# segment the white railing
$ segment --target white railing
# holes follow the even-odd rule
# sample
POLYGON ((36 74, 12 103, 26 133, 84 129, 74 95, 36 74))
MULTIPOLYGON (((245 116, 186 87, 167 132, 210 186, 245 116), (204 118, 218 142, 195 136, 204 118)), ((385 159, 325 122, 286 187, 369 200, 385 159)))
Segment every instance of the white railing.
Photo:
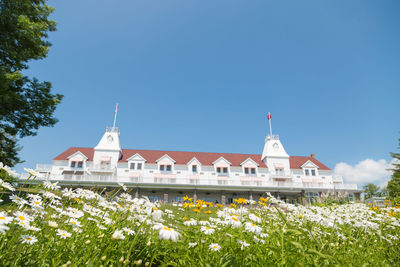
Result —
MULTIPOLYGON (((328 184, 303 183, 291 182, 261 181, 263 180, 259 177, 253 179, 244 181, 240 179, 230 179, 218 180, 217 177, 208 179, 203 178, 199 179, 188 178, 158 177, 139 177, 119 176, 119 177, 111 175, 84 175, 64 174, 66 175, 53 176, 48 180, 57 181, 61 181, 72 184, 74 183, 90 182, 99 183, 103 182, 110 183, 114 183, 121 182, 127 185, 135 184, 136 185, 146 184, 163 185, 167 185, 208 186, 222 187, 233 186, 275 188, 289 188, 297 189, 308 188, 329 189, 333 189, 333 186, 328 184)), ((35 181, 46 180, 44 177, 37 177, 35 181)), ((27 179, 28 175, 23 175, 19 178, 22 180, 27 179)))
POLYGON ((333 186, 336 188, 334 189, 341 190, 356 190, 358 189, 357 184, 337 184, 333 186))
POLYGON ((269 178, 277 179, 281 178, 282 179, 291 179, 293 178, 293 174, 292 172, 290 173, 277 173, 268 175, 271 177, 269 178))
POLYGON ((92 165, 89 169, 88 167, 89 170, 98 171, 110 171, 110 172, 115 170, 116 168, 113 166, 101 164, 96 164, 92 165))
POLYGON ((313 183, 303 183, 303 187, 306 188, 314 188, 329 189, 333 189, 333 186, 329 184, 313 183))
POLYGON ((343 182, 343 177, 342 176, 334 175, 333 177, 332 175, 332 180, 335 182, 343 182))
POLYGON ((279 140, 279 135, 269 135, 271 134, 267 135, 267 139, 275 140, 279 140))
POLYGON ((50 171, 52 169, 52 165, 50 164, 36 164, 36 170, 39 171, 50 171))

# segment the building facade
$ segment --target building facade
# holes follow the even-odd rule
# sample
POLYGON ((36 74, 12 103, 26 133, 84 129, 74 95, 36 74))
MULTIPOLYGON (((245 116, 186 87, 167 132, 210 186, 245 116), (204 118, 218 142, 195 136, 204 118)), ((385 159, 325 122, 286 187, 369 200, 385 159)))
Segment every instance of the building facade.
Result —
POLYGON ((314 154, 310 156, 288 156, 278 136, 270 134, 266 138, 262 154, 210 153, 200 152, 167 151, 122 149, 120 141, 120 133, 118 127, 107 128, 100 141, 94 148, 80 147, 71 147, 54 158, 51 165, 38 164, 36 170, 40 175, 40 179, 48 179, 52 181, 58 181, 60 185, 77 187, 82 186, 116 187, 120 182, 131 188, 135 196, 144 195, 155 201, 172 202, 180 202, 187 195, 213 202, 228 204, 241 197, 256 200, 266 192, 270 192, 277 197, 291 202, 318 197, 328 192, 345 194, 350 198, 358 197, 361 190, 354 184, 344 184, 342 177, 333 176, 332 170, 317 160, 314 154))

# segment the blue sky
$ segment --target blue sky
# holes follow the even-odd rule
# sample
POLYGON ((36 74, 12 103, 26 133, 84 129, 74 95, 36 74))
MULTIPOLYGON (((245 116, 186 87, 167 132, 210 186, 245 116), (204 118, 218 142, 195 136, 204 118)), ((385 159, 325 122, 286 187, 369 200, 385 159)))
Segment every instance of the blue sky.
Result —
POLYGON ((118 125, 121 130, 121 142, 125 148, 219 152, 261 153, 265 136, 268 132, 266 114, 271 111, 274 134, 278 134, 289 155, 308 155, 315 152, 318 159, 333 169, 340 162, 353 166, 367 159, 391 161, 389 152, 397 150, 400 127, 399 110, 400 88, 400 1, 326 1, 210 0, 206 1, 182 0, 121 0, 111 1, 93 0, 79 1, 48 1, 56 10, 52 16, 58 23, 58 30, 49 34, 49 41, 53 44, 47 59, 30 63, 31 69, 25 73, 52 82, 54 91, 65 95, 55 114, 59 121, 53 128, 41 128, 37 136, 21 139, 23 148, 19 156, 27 162, 16 167, 34 167, 36 163, 50 163, 52 158, 71 146, 95 146, 103 134, 106 126, 112 125, 115 104, 119 102, 118 125))

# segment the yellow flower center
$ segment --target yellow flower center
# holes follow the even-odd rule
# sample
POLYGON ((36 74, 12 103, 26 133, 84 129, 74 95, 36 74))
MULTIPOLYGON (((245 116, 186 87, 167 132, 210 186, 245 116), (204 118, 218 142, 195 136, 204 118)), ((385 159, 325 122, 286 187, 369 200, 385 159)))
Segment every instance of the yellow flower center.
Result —
POLYGON ((30 241, 33 239, 29 237, 25 238, 30 241))
POLYGON ((17 217, 22 221, 26 219, 24 218, 26 217, 22 216, 17 217))
POLYGON ((213 248, 217 249, 218 248, 215 244, 213 247, 213 248))
POLYGON ((163 226, 164 230, 171 231, 171 229, 165 226, 164 227, 163 226))
POLYGON ((71 223, 75 225, 77 223, 73 221, 71 223))
POLYGON ((237 221, 239 220, 235 217, 232 217, 232 220, 237 221))
POLYGON ((39 204, 41 203, 38 201, 33 202, 38 205, 39 204))
POLYGON ((67 235, 64 233, 61 235, 65 237, 67 235))
POLYGON ((0 217, 0 220, 5 220, 5 217, 0 217))
POLYGON ((206 227, 206 230, 209 230, 210 228, 211 227, 206 227))

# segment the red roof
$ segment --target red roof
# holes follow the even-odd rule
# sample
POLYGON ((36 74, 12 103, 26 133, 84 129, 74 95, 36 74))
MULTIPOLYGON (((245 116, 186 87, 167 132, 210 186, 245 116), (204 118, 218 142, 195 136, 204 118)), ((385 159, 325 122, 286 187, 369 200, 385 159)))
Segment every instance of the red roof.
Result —
MULTIPOLYGON (((212 166, 213 162, 222 157, 229 161, 234 166, 240 166, 246 159, 250 158, 256 162, 260 167, 267 168, 267 167, 261 160, 261 154, 248 154, 226 153, 193 152, 177 151, 168 151, 146 150, 124 149, 122 151, 123 155, 119 162, 126 162, 129 158, 137 153, 145 159, 147 163, 156 163, 157 160, 166 154, 174 160, 176 164, 186 165, 186 164, 195 157, 203 165, 212 166)), ((84 154, 88 159, 88 161, 93 161, 94 150, 93 148, 77 147, 71 147, 53 159, 54 160, 67 160, 67 158, 78 151, 84 154)), ((290 163, 291 169, 300 169, 303 164, 309 160, 318 166, 320 170, 330 170, 329 168, 314 158, 310 157, 296 156, 290 156, 290 163)))

